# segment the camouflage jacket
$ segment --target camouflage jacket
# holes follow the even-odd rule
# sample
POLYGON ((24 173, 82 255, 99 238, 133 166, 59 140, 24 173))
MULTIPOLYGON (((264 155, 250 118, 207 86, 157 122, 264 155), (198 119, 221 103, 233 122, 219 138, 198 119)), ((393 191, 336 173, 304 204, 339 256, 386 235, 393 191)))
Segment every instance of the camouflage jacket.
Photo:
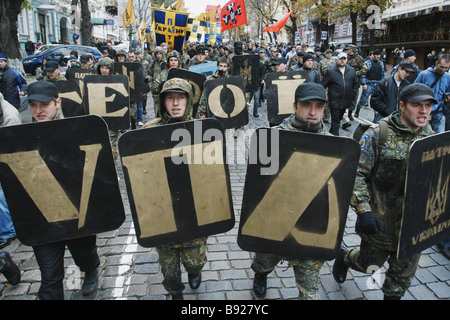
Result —
POLYGON ((324 59, 319 62, 319 70, 321 77, 322 78, 323 78, 325 74, 328 69, 329 68, 336 63, 336 59, 337 58, 333 57, 329 59, 324 59))
POLYGON ((267 59, 266 59, 264 67, 265 67, 266 73, 266 74, 271 72, 275 72, 275 66, 272 64, 278 59, 276 58, 271 57, 267 59))
POLYGON ((58 74, 58 76, 54 79, 50 79, 47 74, 44 76, 43 81, 54 82, 59 81, 63 81, 68 80, 65 77, 60 74, 58 74))
POLYGON ((368 70, 365 68, 363 68, 365 64, 365 62, 363 58, 358 54, 354 54, 352 55, 348 55, 348 65, 354 68, 358 77, 358 81, 361 82, 361 78, 368 70))
POLYGON ((415 132, 400 121, 401 110, 397 110, 384 120, 388 121, 389 129, 387 140, 382 147, 378 147, 379 129, 378 125, 369 128, 360 140, 361 152, 351 203, 357 214, 361 214, 370 211, 380 220, 383 230, 371 235, 359 234, 362 238, 388 250, 397 250, 398 240, 402 215, 408 153, 411 144, 416 140, 434 134, 429 124, 415 132))
POLYGON ((320 124, 320 128, 316 131, 308 131, 304 130, 294 127, 293 123, 293 119, 295 115, 295 114, 292 115, 286 118, 278 125, 273 128, 288 130, 291 131, 307 132, 311 132, 319 134, 330 135, 332 135, 330 133, 325 130, 323 123, 320 124))

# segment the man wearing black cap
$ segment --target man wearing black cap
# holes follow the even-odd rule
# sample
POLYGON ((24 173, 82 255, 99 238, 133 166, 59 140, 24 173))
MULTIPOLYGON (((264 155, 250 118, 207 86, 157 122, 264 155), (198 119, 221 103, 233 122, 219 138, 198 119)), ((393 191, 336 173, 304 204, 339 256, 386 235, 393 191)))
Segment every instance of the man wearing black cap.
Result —
POLYGON ((377 48, 373 53, 373 57, 369 60, 365 62, 363 69, 367 69, 367 72, 361 76, 361 82, 363 90, 359 101, 357 105, 356 110, 355 116, 358 117, 361 108, 365 106, 368 101, 371 94, 373 90, 379 81, 384 78, 385 74, 385 67, 382 61, 380 60, 381 56, 381 51, 377 48))
POLYGON ((87 69, 91 69, 94 70, 93 65, 92 67, 93 59, 91 55, 81 55, 80 58, 80 62, 81 68, 87 69))
MULTIPOLYGON (((416 54, 414 50, 411 49, 407 49, 404 54, 404 60, 403 62, 411 63, 413 67, 415 72, 410 72, 410 73, 409 77, 405 80, 407 80, 411 83, 414 83, 416 79, 420 73, 420 69, 415 63, 416 58, 416 54)), ((394 66, 391 72, 391 76, 394 76, 398 69, 398 65, 397 65, 395 66, 394 66)))
POLYGON ((192 66, 202 64, 208 62, 206 59, 205 47, 198 47, 196 50, 196 55, 189 61, 188 68, 189 68, 192 66))
POLYGON ((306 71, 308 74, 308 81, 311 82, 320 83, 321 79, 321 78, 320 74, 318 70, 313 68, 314 61, 315 61, 313 56, 309 54, 305 54, 303 57, 303 66, 299 68, 298 65, 293 67, 290 71, 306 71))
MULTIPOLYGON (((67 246, 76 264, 85 273, 84 282, 82 288, 82 294, 87 295, 93 292, 97 289, 98 279, 98 273, 97 268, 100 262, 97 252, 96 239, 95 235, 42 245, 32 246, 41 272, 41 283, 38 293, 39 300, 64 300, 64 289, 63 285, 64 275, 64 262, 65 248, 67 246)), ((61 102, 56 85, 51 82, 40 81, 32 83, 28 86, 28 104, 33 117, 33 121, 38 122, 62 119, 63 117, 60 112, 61 102)))
POLYGON ((287 70, 287 61, 285 58, 279 57, 281 58, 278 58, 274 61, 272 63, 273 69, 274 67, 274 72, 286 72, 287 70))
POLYGON ((60 67, 57 61, 53 60, 49 60, 45 65, 44 70, 46 71, 46 75, 43 80, 52 82, 57 81, 61 81, 68 80, 60 74, 60 67))
POLYGON ((399 92, 410 83, 407 79, 411 73, 415 73, 412 63, 402 62, 397 66, 398 70, 393 77, 388 77, 381 80, 377 85, 373 91, 370 100, 370 105, 376 112, 374 122, 377 122, 383 118, 388 116, 399 108, 399 92))
POLYGON ((373 266, 381 267, 388 259, 389 265, 382 289, 385 300, 400 300, 411 284, 420 258, 420 253, 403 261, 397 260, 397 254, 403 207, 407 163, 411 144, 415 141, 434 134, 428 122, 433 105, 436 101, 430 88, 423 84, 415 83, 407 86, 400 92, 400 110, 395 111, 388 117, 384 119, 387 123, 387 137, 382 145, 378 145, 380 136, 380 126, 374 126, 369 128, 360 140, 361 152, 351 203, 357 214, 356 230, 361 238, 360 248, 349 251, 343 247, 335 260, 333 268, 333 275, 338 284, 345 281, 347 272, 350 267, 361 272, 375 272, 373 266))
MULTIPOLYGON (((255 273, 253 285, 254 292, 257 297, 261 298, 265 297, 267 289, 267 275, 272 272, 278 263, 283 260, 288 262, 293 266, 296 282, 299 289, 299 300, 319 300, 320 271, 324 263, 322 260, 302 259, 281 256, 270 254, 255 253, 254 259, 251 268, 255 273)), ((328 134, 325 130, 322 122, 326 101, 325 89, 319 84, 311 82, 306 82, 297 87, 295 94, 295 101, 293 105, 294 113, 283 121, 280 125, 275 127, 279 129, 320 134, 328 134)))

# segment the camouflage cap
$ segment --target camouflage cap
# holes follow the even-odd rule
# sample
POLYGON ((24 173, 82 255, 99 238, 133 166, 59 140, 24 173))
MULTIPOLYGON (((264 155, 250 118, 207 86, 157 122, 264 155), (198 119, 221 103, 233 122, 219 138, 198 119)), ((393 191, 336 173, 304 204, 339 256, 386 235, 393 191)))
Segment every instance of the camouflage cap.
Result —
POLYGON ((164 54, 164 50, 161 46, 157 46, 154 51, 155 56, 157 53, 161 53, 164 54))
POLYGON ((102 66, 106 66, 110 68, 111 72, 112 73, 114 69, 114 62, 111 58, 107 57, 104 57, 99 60, 97 64, 97 70, 99 73, 101 65, 102 66))
POLYGON ((180 53, 178 51, 174 50, 173 50, 167 54, 167 60, 168 60, 172 57, 174 57, 178 59, 179 61, 180 59, 180 53))
POLYGON ((116 56, 116 57, 121 55, 126 57, 127 55, 126 51, 122 49, 121 49, 117 51, 116 56))

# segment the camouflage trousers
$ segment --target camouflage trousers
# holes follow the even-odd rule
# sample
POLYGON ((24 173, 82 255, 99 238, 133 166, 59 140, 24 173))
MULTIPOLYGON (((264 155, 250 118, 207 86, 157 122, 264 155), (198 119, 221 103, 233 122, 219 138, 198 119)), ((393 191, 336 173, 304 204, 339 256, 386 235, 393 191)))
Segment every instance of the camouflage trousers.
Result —
POLYGON ((132 102, 134 103, 130 103, 130 115, 131 127, 132 129, 136 129, 137 115, 137 102, 132 102))
POLYGON ((320 300, 319 292, 320 278, 320 271, 325 261, 308 259, 297 259, 288 257, 284 257, 272 254, 266 254, 256 253, 251 267, 256 273, 267 274, 273 271, 276 265, 281 261, 288 261, 289 265, 292 265, 294 272, 297 286, 299 290, 299 300, 320 300))
POLYGON ((171 294, 183 291, 185 287, 181 278, 181 262, 188 273, 189 274, 196 274, 200 273, 207 260, 206 257, 206 237, 179 243, 174 243, 157 247, 158 255, 159 253, 159 262, 164 278, 162 283, 165 289, 171 294))
POLYGON ((396 297, 402 297, 406 291, 410 286, 416 271, 420 256, 420 254, 417 254, 403 261, 397 260, 397 252, 381 248, 374 246, 363 240, 362 239, 360 249, 352 249, 345 257, 344 262, 353 269, 363 273, 367 273, 372 270, 375 271, 388 261, 389 265, 385 275, 385 279, 382 287, 382 291, 385 296, 396 297))
POLYGON ((153 97, 154 106, 155 118, 159 118, 160 116, 160 106, 159 95, 152 95, 153 97))
POLYGON ((117 144, 119 136, 119 131, 115 130, 108 130, 111 146, 114 158, 115 160, 117 157, 118 153, 118 149, 117 144))

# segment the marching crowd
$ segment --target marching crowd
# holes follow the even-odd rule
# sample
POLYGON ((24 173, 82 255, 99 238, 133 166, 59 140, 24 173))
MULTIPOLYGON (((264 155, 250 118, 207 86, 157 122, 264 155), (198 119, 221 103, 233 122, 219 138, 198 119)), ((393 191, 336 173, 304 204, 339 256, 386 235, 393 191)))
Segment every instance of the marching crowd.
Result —
MULTIPOLYGON (((208 117, 207 98, 202 94, 197 114, 192 114, 192 86, 185 80, 176 78, 168 80, 168 70, 172 68, 185 68, 213 61, 217 62, 217 70, 207 81, 230 76, 234 55, 259 55, 260 90, 247 93, 247 104, 253 100, 253 117, 259 117, 258 108, 265 99, 265 75, 271 72, 304 71, 309 80, 296 89, 292 115, 280 124, 270 124, 273 128, 338 136, 340 128, 346 129, 367 103, 374 111, 374 123, 387 122, 389 133, 385 141, 381 140, 381 125, 371 127, 363 138, 361 153, 351 204, 358 216, 357 230, 362 239, 360 248, 349 251, 341 249, 333 268, 333 275, 338 283, 345 281, 349 267, 365 273, 370 265, 381 265, 388 259, 389 267, 382 289, 385 299, 400 299, 411 284, 420 254, 414 256, 405 261, 398 261, 396 255, 404 185, 397 181, 404 181, 408 146, 415 140, 449 130, 450 56, 444 51, 426 58, 436 61, 422 72, 415 63, 416 55, 413 49, 405 49, 390 75, 386 76, 386 52, 376 49, 366 57, 362 57, 356 45, 324 50, 319 47, 300 46, 266 45, 237 41, 230 45, 206 45, 186 43, 183 52, 169 51, 167 43, 157 47, 153 51, 145 50, 116 51, 109 46, 101 50, 103 57, 96 61, 90 56, 72 52, 64 76, 57 61, 45 61, 37 73, 35 82, 28 85, 25 78, 17 71, 8 67, 6 56, 0 52, 1 92, 0 96, 1 110, 0 119, 2 127, 20 123, 20 96, 25 96, 35 122, 62 118, 59 110, 61 103, 56 87, 52 82, 70 79, 72 68, 91 69, 99 75, 114 74, 114 62, 125 62, 141 63, 144 71, 143 99, 130 106, 131 128, 155 126, 208 117), (144 125, 143 116, 147 111, 147 94, 152 94, 156 118, 144 125), (389 159, 393 157, 400 160, 395 167, 389 159), (330 123, 330 131, 326 131, 323 123, 330 123)), ((97 289, 99 261, 94 236, 33 247, 41 272, 42 280, 38 295, 40 299, 63 299, 64 251, 67 245, 76 263, 86 274, 82 290, 83 294, 90 294, 97 289)), ((184 286, 181 281, 180 260, 187 269, 190 288, 197 289, 201 282, 201 271, 206 259, 206 238, 158 247, 159 260, 164 277, 163 284, 173 299, 182 299, 184 286)), ((280 260, 287 260, 293 267, 301 299, 317 299, 322 261, 256 253, 251 269, 255 272, 253 288, 256 296, 265 297, 268 276, 280 260)), ((0 248, 7 247, 16 236, 2 188, 0 192, 0 248)), ((20 282, 20 271, 6 251, 0 252, 0 270, 12 285, 20 282)), ((450 239, 439 245, 444 255, 450 260, 450 239)), ((115 147, 119 133, 110 131, 111 144, 115 147)))

